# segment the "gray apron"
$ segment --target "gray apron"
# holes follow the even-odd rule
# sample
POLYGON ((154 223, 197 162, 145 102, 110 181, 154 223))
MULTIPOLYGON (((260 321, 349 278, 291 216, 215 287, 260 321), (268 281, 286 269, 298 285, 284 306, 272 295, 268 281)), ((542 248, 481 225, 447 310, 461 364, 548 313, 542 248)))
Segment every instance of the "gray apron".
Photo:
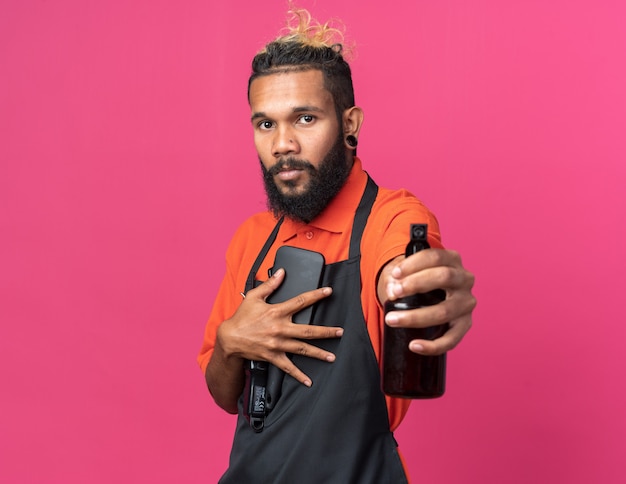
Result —
MULTIPOLYGON (((336 355, 336 362, 330 363, 297 355, 293 356, 294 364, 312 378, 313 386, 308 388, 287 375, 283 381, 281 396, 273 410, 266 416, 263 432, 254 432, 243 414, 243 398, 239 399, 239 415, 228 469, 219 482, 223 484, 299 484, 313 483, 362 484, 407 483, 406 477, 397 450, 397 444, 390 430, 386 404, 380 383, 380 371, 369 337, 361 306, 360 261, 360 240, 379 187, 370 178, 354 219, 348 259, 325 266, 323 285, 333 287, 333 295, 317 303, 313 324, 344 327, 343 337, 336 339, 310 341, 336 355)), ((256 272, 278 232, 274 230, 260 254, 248 279, 246 291, 252 288, 256 272)))

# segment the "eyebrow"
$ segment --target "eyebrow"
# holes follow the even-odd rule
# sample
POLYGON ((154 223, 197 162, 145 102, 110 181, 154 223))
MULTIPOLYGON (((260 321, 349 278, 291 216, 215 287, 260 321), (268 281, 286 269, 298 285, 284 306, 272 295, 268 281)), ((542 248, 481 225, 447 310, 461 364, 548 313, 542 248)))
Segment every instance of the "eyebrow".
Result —
MULTIPOLYGON (((306 105, 304 106, 300 106, 292 108, 292 113, 313 112, 324 112, 321 108, 314 106, 310 106, 306 105)), ((251 117, 251 121, 261 118, 265 118, 270 117, 264 112, 255 112, 251 117)))

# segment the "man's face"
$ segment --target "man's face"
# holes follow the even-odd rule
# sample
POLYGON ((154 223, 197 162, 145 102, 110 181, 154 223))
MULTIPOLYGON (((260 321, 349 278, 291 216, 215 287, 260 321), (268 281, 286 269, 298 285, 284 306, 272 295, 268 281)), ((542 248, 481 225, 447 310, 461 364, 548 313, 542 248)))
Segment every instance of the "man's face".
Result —
POLYGON ((255 145, 261 161, 270 208, 277 213, 283 213, 295 219, 308 222, 322 211, 343 185, 349 171, 342 134, 331 94, 324 88, 323 75, 318 69, 306 71, 278 73, 260 77, 253 81, 250 88, 250 102, 255 145))

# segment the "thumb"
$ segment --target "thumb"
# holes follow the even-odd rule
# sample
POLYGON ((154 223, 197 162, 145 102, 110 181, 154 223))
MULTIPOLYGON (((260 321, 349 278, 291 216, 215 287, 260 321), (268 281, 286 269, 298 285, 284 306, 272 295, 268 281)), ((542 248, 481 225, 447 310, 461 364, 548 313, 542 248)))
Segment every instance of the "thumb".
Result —
POLYGON ((254 289, 248 292, 246 296, 254 294, 264 300, 272 294, 281 285, 284 280, 285 273, 284 269, 280 268, 274 272, 270 278, 254 289))

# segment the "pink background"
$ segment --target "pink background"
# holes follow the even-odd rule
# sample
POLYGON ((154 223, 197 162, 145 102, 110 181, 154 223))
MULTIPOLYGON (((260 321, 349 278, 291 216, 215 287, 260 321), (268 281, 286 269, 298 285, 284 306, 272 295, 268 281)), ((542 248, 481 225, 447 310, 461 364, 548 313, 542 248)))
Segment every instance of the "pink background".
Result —
MULTIPOLYGON (((244 97, 251 56, 282 27, 286 2, 2 0, 0 12, 0 481, 8 483, 213 483, 225 468, 235 420, 214 406, 195 361, 205 322, 223 270, 223 252, 233 230, 248 214, 265 207, 244 97)), ((397 435, 416 483, 620 483, 625 481, 626 398, 624 370, 624 197, 626 141, 626 10, 620 0, 523 1, 463 0, 371 2, 324 0, 301 0, 318 18, 341 17, 359 53, 353 63, 357 100, 367 114, 359 148, 365 166, 381 185, 412 189, 438 214, 447 246, 458 250, 477 277, 475 327, 449 358, 448 392, 442 400, 416 402, 397 435)))

